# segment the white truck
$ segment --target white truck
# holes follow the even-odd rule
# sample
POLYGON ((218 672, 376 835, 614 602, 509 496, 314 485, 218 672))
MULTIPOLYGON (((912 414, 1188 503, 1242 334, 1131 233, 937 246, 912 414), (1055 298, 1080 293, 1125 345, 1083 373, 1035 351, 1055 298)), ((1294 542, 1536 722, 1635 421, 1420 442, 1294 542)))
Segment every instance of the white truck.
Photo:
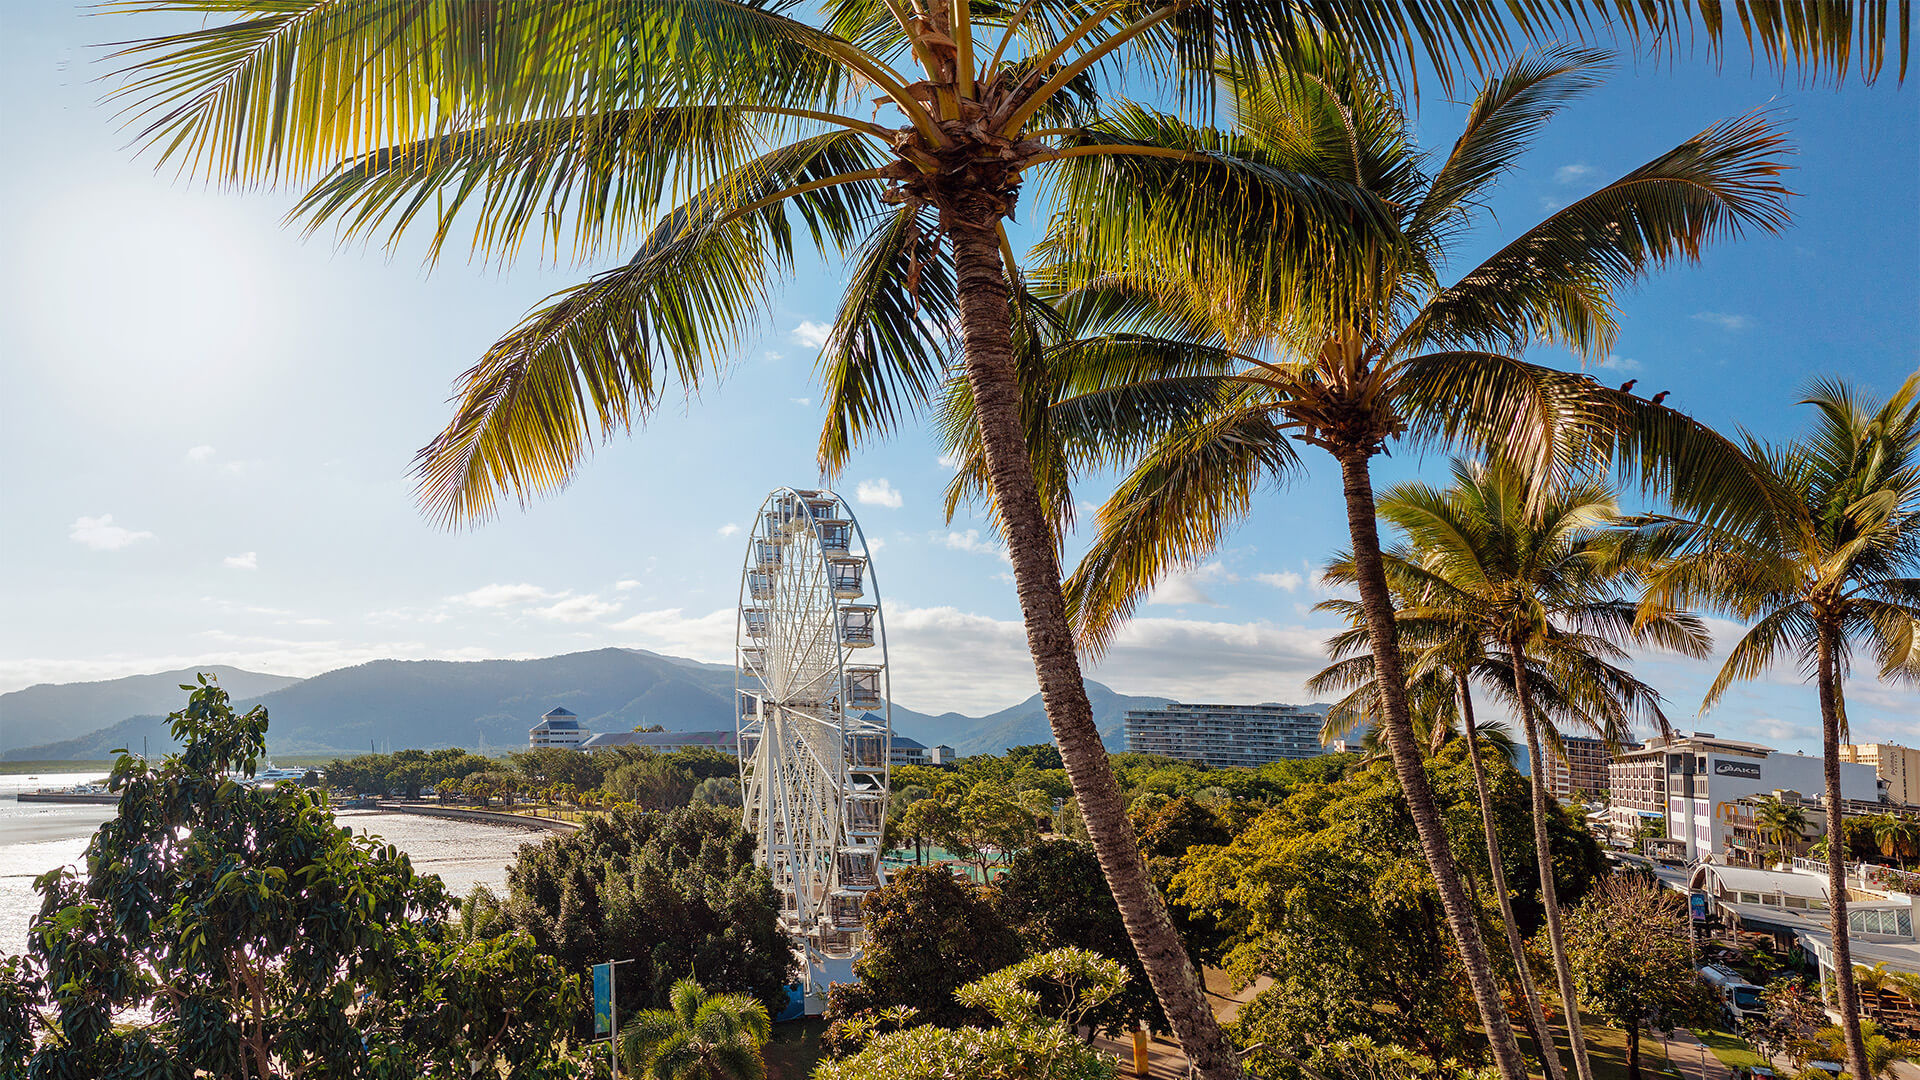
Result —
POLYGON ((1750 1017, 1760 1017, 1766 1010, 1761 1000, 1761 988, 1749 982, 1731 968, 1718 964, 1711 964, 1699 969, 1699 976, 1713 991, 1720 1002, 1723 1014, 1731 1028, 1738 1030, 1741 1023, 1750 1017))

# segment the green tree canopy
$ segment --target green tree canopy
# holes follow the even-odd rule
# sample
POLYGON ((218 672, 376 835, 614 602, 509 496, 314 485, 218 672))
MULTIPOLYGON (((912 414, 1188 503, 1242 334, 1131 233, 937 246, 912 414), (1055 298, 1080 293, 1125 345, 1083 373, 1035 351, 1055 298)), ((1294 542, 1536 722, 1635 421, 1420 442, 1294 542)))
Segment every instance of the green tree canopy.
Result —
POLYGON ((863 906, 866 941, 863 954, 854 964, 860 982, 833 987, 826 1016, 833 1024, 828 1043, 841 1048, 849 1047, 849 1022, 898 1007, 913 1009, 917 1023, 956 1025, 985 1021, 984 1015, 956 1000, 959 987, 1022 958, 1021 941, 992 904, 985 888, 956 878, 946 867, 910 867, 890 872, 887 884, 869 894, 863 906))
MULTIPOLYGON (((290 784, 258 788, 235 780, 252 774, 264 749, 268 718, 264 706, 236 716, 218 683, 203 675, 184 710, 170 716, 172 735, 184 748, 157 764, 123 753, 109 779, 121 802, 89 843, 85 874, 56 869, 36 881, 45 900, 32 928, 29 962, 54 1017, 28 1072, 44 1077, 226 1077, 468 1075, 474 1062, 497 1063, 517 1078, 560 1075, 582 1000, 578 982, 519 933, 463 942, 446 924, 447 898, 437 878, 419 876, 396 848, 337 826, 320 794, 290 784), (135 1009, 151 1018, 130 1023, 135 1009)), ((0 1000, 0 1047, 19 1057, 18 1025, 6 1010, 16 996, 11 989, 0 1000)))
POLYGON ((1567 947, 1580 1003, 1627 1033, 1627 1080, 1637 1080, 1641 1025, 1670 1034, 1677 1024, 1712 1023, 1716 1012, 1712 998, 1695 972, 1684 900, 1647 875, 1622 873, 1604 879, 1566 918, 1567 947))
POLYGON ((784 1007, 794 965, 793 942, 777 923, 777 898, 765 869, 753 863, 754 840, 741 829, 738 811, 696 804, 658 812, 623 807, 588 819, 580 829, 525 848, 509 874, 508 918, 571 972, 613 959, 637 961, 617 967, 619 999, 634 1006, 666 1008, 673 981, 691 975, 707 987, 749 993, 773 1009, 784 1007))

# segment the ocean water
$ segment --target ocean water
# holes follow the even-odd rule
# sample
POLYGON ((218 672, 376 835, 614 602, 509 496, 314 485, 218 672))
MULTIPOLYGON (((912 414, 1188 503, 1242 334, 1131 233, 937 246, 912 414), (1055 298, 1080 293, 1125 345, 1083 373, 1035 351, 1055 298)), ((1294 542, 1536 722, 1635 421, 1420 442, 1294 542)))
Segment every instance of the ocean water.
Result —
MULTIPOLYGON (((13 798, 15 791, 65 786, 96 780, 98 776, 77 774, 69 776, 43 776, 31 782, 15 777, 0 777, 0 797, 0 954, 24 950, 32 918, 39 912, 40 898, 32 887, 33 879, 59 866, 80 867, 88 843, 97 826, 115 813, 112 805, 21 803, 13 798)), ((544 830, 371 811, 340 811, 336 816, 341 825, 378 836, 407 853, 418 872, 438 874, 456 898, 480 884, 504 893, 508 868, 523 844, 536 843, 552 834, 544 830)))

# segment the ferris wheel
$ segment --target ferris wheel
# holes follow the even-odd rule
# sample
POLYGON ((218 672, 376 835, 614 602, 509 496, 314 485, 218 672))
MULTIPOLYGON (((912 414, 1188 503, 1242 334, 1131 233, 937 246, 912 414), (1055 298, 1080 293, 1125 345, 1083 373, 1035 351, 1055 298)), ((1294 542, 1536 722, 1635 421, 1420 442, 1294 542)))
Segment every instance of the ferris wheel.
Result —
POLYGON ((806 954, 803 988, 808 1012, 818 1012, 831 983, 853 981, 852 964, 862 944, 862 907, 867 894, 882 883, 881 832, 885 817, 891 737, 884 625, 865 538, 846 503, 832 492, 779 488, 768 496, 755 518, 741 579, 736 650, 737 732, 745 826, 758 841, 757 858, 769 868, 779 898, 781 920, 806 954))

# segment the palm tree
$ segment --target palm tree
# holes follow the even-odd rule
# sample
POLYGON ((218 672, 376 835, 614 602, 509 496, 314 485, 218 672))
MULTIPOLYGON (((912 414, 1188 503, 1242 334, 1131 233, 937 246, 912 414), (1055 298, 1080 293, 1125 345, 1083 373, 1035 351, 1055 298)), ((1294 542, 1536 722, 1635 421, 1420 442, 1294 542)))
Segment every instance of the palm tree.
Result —
MULTIPOLYGON (((822 443, 824 466, 837 468, 854 439, 887 431, 937 385, 947 365, 946 326, 958 325, 959 367, 972 388, 995 515, 1005 535, 1041 692, 1084 819, 1132 940, 1195 1068, 1212 1077, 1241 1072, 1145 872, 1098 739, 1060 592, 1058 558, 1025 446, 1013 327, 1022 292, 1005 230, 1023 184, 1043 167, 1126 159, 1205 174, 1193 191, 1234 187, 1240 211, 1270 219, 1379 224, 1382 206, 1341 184, 1309 183, 1239 159, 1205 137, 1185 147, 1134 137, 1158 117, 1096 92, 1123 70, 1151 70, 1194 115, 1207 115, 1216 71, 1272 68, 1315 33, 1382 70, 1428 63, 1444 81, 1533 37, 1586 32, 1596 12, 1571 0, 1530 0, 1508 11, 1287 0, 1182 0, 1094 5, 1072 0, 838 0, 805 9, 767 0, 121 0, 115 10, 234 16, 123 45, 120 96, 143 144, 192 175, 238 184, 314 182, 294 213, 312 229, 334 221, 348 238, 428 229, 435 257, 467 220, 476 253, 510 259, 528 239, 593 260, 644 234, 632 258, 549 299, 490 349, 463 378, 453 421, 417 458, 423 505, 446 523, 482 521, 505 493, 522 500, 564 487, 592 443, 645 419, 674 384, 694 391, 762 315, 792 256, 795 217, 818 249, 853 256, 856 269, 825 357, 835 409, 822 443)), ((1795 60, 1815 72, 1877 74, 1895 25, 1904 56, 1907 24, 1869 6, 1741 4, 1737 21, 1770 60, 1795 60)), ((1691 0, 1617 0, 1599 11, 1609 33, 1664 38, 1694 18, 1691 0)), ((1516 1078, 1519 1057, 1495 1000, 1478 998, 1503 1073, 1516 1078)), ((1728 26, 1717 14, 1700 20, 1712 48, 1728 26)), ((1461 939, 1472 969, 1484 968, 1474 937, 1461 939)))
POLYGON ((1804 810, 1796 803, 1788 803, 1768 795, 1757 800, 1754 812, 1756 830, 1763 842, 1770 842, 1775 846, 1783 863, 1790 858, 1803 838, 1808 824, 1808 818, 1804 810))
POLYGON ((1825 1060, 1848 1059, 1848 1068, 1841 1077, 1866 1077, 1877 1080, 1894 1075, 1892 1067, 1894 1063, 1920 1054, 1920 1045, 1881 1034, 1875 1020, 1857 1021, 1860 1041, 1859 1058, 1855 1059, 1854 1035, 1838 1026, 1826 1026, 1815 1036, 1812 1049, 1825 1060))
POLYGON ((1911 819, 1887 812, 1874 821, 1873 832, 1875 842, 1884 856, 1899 859, 1903 871, 1906 867, 1906 859, 1920 849, 1920 825, 1911 819))
MULTIPOLYGON (((1295 440, 1323 447, 1340 463, 1358 588, 1381 680, 1381 725, 1477 1002, 1505 1069, 1496 988, 1468 898, 1419 763, 1376 523, 1371 461, 1395 440, 1476 442, 1525 460, 1545 480, 1607 454, 1634 461, 1644 482, 1711 485, 1736 452, 1706 428, 1650 402, 1517 358, 1530 343, 1548 339, 1603 356, 1614 333, 1612 297, 1672 259, 1697 257, 1708 243, 1750 227, 1773 232, 1786 221, 1776 156, 1783 143, 1763 116, 1721 123, 1550 217, 1447 286, 1442 264, 1485 194, 1563 101, 1593 83, 1597 55, 1567 49, 1521 59, 1489 82, 1474 101, 1465 134, 1437 164, 1420 157, 1404 113, 1376 82, 1330 47, 1305 51, 1257 86, 1230 76, 1237 131, 1184 128, 1168 117, 1133 124, 1130 138, 1184 146, 1199 141, 1281 172, 1366 188, 1394 218, 1392 245, 1240 214, 1231 187, 1189 196, 1185 178, 1152 158, 1065 163, 1045 282, 1061 315, 1028 362, 1030 449, 1057 524, 1073 517, 1067 481, 1077 470, 1131 466, 1099 513, 1097 537, 1066 588, 1083 647, 1098 652, 1163 574, 1204 561, 1245 513, 1263 482, 1284 482, 1301 466, 1295 440)), ((991 489, 968 385, 955 382, 946 401, 945 430, 964 464, 949 501, 991 489)))
MULTIPOLYGON (((1480 464, 1456 461, 1452 486, 1442 491, 1415 482, 1394 487, 1379 501, 1379 515, 1405 537, 1404 545, 1383 553, 1385 579, 1406 602, 1399 615, 1410 622, 1429 620, 1487 651, 1501 650, 1507 660, 1505 675, 1531 757, 1533 826, 1542 902, 1577 1073, 1584 1080, 1591 1077, 1562 930, 1548 836, 1550 767, 1541 729, 1556 711, 1619 744, 1637 717, 1665 726, 1656 693, 1615 666, 1628 642, 1649 644, 1691 655, 1704 655, 1709 645, 1698 619, 1672 611, 1638 610, 1623 590, 1634 581, 1635 538, 1620 529, 1612 493, 1590 480, 1539 492, 1509 463, 1480 464), (1535 679, 1536 665, 1543 664, 1553 681, 1535 679)), ((1350 580, 1358 569, 1347 563, 1328 575, 1331 580, 1350 580)))
MULTIPOLYGON (((1471 685, 1476 678, 1509 703, 1513 701, 1512 656, 1488 650, 1478 626, 1449 617, 1446 609, 1422 605, 1418 576, 1392 572, 1415 561, 1407 552, 1395 551, 1389 554, 1390 585, 1396 585, 1397 623, 1409 678, 1408 695, 1417 734, 1424 723, 1428 753, 1438 753, 1459 726, 1466 744, 1480 811, 1489 866, 1490 888, 1497 902, 1528 1023, 1550 1080, 1564 1075, 1553 1045, 1512 904, 1482 753, 1483 746, 1511 756, 1513 739, 1502 726, 1477 723, 1471 685)), ((1557 668, 1531 658, 1530 687, 1561 720, 1604 731, 1618 728, 1617 718, 1634 710, 1621 694, 1652 703, 1653 691, 1624 672, 1585 652, 1557 658, 1557 668), (1613 698, 1598 702, 1599 710, 1616 720, 1596 719, 1579 706, 1596 691, 1613 698), (1590 672, 1597 666, 1610 669, 1610 678, 1595 681, 1590 672), (1570 684, 1564 693, 1558 679, 1565 676, 1570 684)), ((1355 626, 1327 641, 1333 663, 1306 682, 1311 694, 1349 690, 1329 711, 1322 741, 1337 737, 1372 719, 1380 693, 1361 611, 1355 602, 1336 598, 1319 604, 1318 609, 1343 612, 1355 626)), ((1352 581, 1351 559, 1339 559, 1328 568, 1327 581, 1345 583, 1352 581)))
POLYGON ((1854 964, 1855 982, 1861 993, 1863 1002, 1872 1016, 1879 1019, 1883 1002, 1882 995, 1890 991, 1895 985, 1884 962, 1878 962, 1871 966, 1854 964))
POLYGON ((762 1003, 748 994, 710 994, 693 978, 684 978, 674 982, 669 995, 670 1008, 643 1011, 635 1015, 621 1031, 621 1053, 629 1069, 657 1080, 764 1080, 766 1070, 761 1049, 771 1036, 769 1014, 762 1003))
POLYGON ((1801 403, 1815 408, 1815 424, 1802 438, 1778 447, 1747 438, 1742 487, 1724 486, 1718 498, 1694 498, 1675 506, 1684 515, 1659 518, 1681 552, 1649 579, 1649 604, 1709 606, 1752 625, 1731 651, 1705 696, 1703 710, 1716 704, 1735 680, 1755 677, 1791 655, 1817 686, 1822 720, 1831 931, 1836 990, 1850 1069, 1861 1077, 1866 1063, 1848 933, 1845 867, 1846 844, 1838 746, 1847 728, 1843 684, 1857 648, 1871 652, 1883 678, 1911 678, 1920 673, 1915 631, 1920 607, 1920 375, 1916 372, 1886 401, 1874 405, 1837 380, 1816 380, 1801 403))

